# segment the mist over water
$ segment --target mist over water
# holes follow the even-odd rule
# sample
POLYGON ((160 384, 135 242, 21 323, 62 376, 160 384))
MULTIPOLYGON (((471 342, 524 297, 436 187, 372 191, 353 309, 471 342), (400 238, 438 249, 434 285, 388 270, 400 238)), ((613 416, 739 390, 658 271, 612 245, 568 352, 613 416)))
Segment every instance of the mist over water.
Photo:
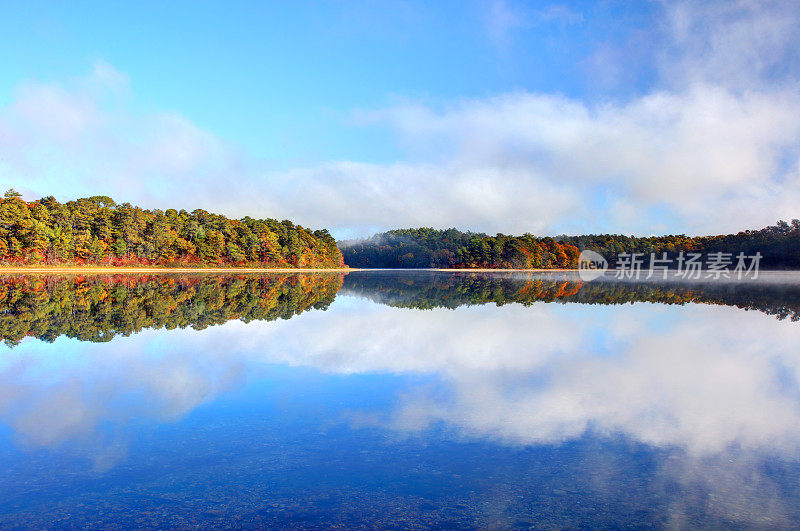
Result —
POLYGON ((764 273, 756 282, 618 282, 610 276, 587 284, 572 274, 389 272, 354 272, 347 275, 261 275, 162 277, 2 277, 0 328, 5 341, 0 366, 0 524, 43 527, 253 524, 316 528, 334 525, 486 527, 556 527, 614 525, 791 527, 800 513, 800 330, 800 274, 764 273))

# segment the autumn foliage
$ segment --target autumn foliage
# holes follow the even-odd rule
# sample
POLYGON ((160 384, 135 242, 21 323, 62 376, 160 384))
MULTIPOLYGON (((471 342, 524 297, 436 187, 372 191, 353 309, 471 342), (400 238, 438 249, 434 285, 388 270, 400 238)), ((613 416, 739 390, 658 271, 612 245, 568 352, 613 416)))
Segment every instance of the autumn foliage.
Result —
POLYGON ((509 236, 501 234, 492 237, 484 234, 459 231, 455 229, 439 230, 428 228, 394 230, 379 234, 365 240, 344 242, 340 244, 346 263, 352 267, 379 268, 474 268, 554 269, 577 267, 579 249, 573 245, 547 237, 539 238, 528 234, 521 236, 509 236))
POLYGON ((603 255, 612 269, 620 255, 638 253, 646 260, 653 256, 674 261, 680 253, 729 253, 733 258, 740 253, 749 256, 762 255, 761 267, 767 269, 800 269, 800 219, 789 222, 779 220, 776 225, 757 230, 747 230, 734 234, 702 236, 672 235, 654 236, 632 236, 617 234, 606 234, 571 236, 539 237, 528 234, 517 236, 498 234, 494 237, 479 233, 463 232, 456 229, 438 230, 430 228, 392 230, 363 240, 339 242, 345 261, 350 267, 381 268, 482 268, 505 269, 576 269, 580 250, 591 250, 603 255))
POLYGON ((334 240, 326 230, 312 231, 290 222, 246 217, 238 220, 200 210, 146 210, 126 203, 117 205, 110 197, 97 196, 61 203, 50 197, 31 202, 25 201, 11 189, 0 202, 0 263, 15 265, 54 265, 65 264, 132 265, 231 266, 333 268, 343 266, 342 256, 334 240))

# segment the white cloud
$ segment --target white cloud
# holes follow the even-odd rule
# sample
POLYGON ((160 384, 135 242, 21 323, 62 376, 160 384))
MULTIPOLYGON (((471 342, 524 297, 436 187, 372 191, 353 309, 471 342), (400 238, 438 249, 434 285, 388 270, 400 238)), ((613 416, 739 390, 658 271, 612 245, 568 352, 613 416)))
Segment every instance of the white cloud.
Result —
POLYGON ((768 90, 777 83, 794 84, 800 67, 800 54, 796 29, 800 13, 800 4, 791 0, 721 0, 701 1, 667 0, 662 3, 664 7, 663 28, 666 38, 658 58, 658 65, 662 73, 662 83, 672 86, 680 86, 702 81, 743 89, 759 88, 768 90))
MULTIPOLYGON (((10 105, 0 111, 0 186, 16 188, 32 199, 52 194, 63 200, 92 195, 109 195, 120 201, 128 201, 152 207, 206 208, 210 210, 231 209, 231 205, 248 196, 249 160, 239 149, 174 112, 144 113, 134 112, 128 102, 127 76, 99 61, 90 75, 64 84, 24 83, 18 88, 10 105)), ((244 201, 244 208, 253 206, 254 200, 244 201)))
POLYGON ((88 80, 88 84, 91 89, 93 85, 98 90, 105 88, 117 93, 129 90, 130 82, 128 75, 118 70, 103 60, 97 60, 94 64, 92 73, 88 80))
POLYGON ((454 226, 501 231, 510 229, 545 230, 545 220, 561 214, 577 204, 573 197, 541 175, 522 169, 465 165, 455 161, 449 164, 407 164, 381 165, 346 162, 328 164, 320 167, 293 171, 271 177, 276 189, 282 190, 283 205, 292 210, 289 216, 314 226, 331 226, 336 229, 374 227, 394 227, 412 225, 454 226), (507 217, 510 212, 517 217, 512 220, 507 217))
MULTIPOLYGON (((609 226, 625 229, 613 212, 592 209, 598 188, 641 209, 661 207, 675 214, 684 228, 706 231, 743 229, 742 223, 769 223, 777 216, 790 216, 797 213, 791 210, 800 198, 800 177, 795 166, 781 167, 788 157, 796 162, 800 137, 800 95, 792 91, 734 93, 720 86, 696 85, 680 93, 656 92, 623 104, 610 103, 594 105, 551 95, 519 93, 483 100, 466 101, 439 112, 417 106, 405 106, 384 111, 375 117, 393 125, 407 140, 447 147, 460 167, 497 169, 491 184, 504 197, 539 197, 544 203, 553 198, 569 197, 573 200, 556 202, 563 208, 541 211, 533 205, 506 210, 507 216, 497 218, 518 232, 531 224, 531 216, 551 230, 556 229, 566 216, 576 215, 575 204, 587 209, 577 216, 597 216, 609 226), (541 190, 540 183, 550 183, 549 190, 541 190)), ((657 221, 646 216, 637 221, 640 230, 657 221)))

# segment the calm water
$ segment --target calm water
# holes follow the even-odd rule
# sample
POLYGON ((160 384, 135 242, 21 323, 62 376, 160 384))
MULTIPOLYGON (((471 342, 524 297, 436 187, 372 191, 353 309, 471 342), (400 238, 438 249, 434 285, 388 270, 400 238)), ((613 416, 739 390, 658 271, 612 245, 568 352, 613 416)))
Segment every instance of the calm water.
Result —
POLYGON ((348 274, 203 276, 0 276, 0 430, 0 527, 344 527, 408 528, 413 527, 798 527, 800 512, 800 274, 764 274, 755 282, 580 282, 569 274, 358 272, 348 274))

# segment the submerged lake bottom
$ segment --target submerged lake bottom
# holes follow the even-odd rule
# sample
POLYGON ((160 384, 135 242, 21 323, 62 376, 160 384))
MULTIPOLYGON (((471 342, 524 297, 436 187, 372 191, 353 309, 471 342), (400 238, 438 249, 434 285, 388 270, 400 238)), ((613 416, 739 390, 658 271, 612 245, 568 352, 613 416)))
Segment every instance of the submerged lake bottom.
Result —
POLYGON ((0 528, 26 528, 412 528, 797 528, 800 510, 800 274, 762 272, 756 280, 620 280, 609 274, 586 283, 575 273, 360 271, 348 273, 272 274, 0 275, 0 528))

